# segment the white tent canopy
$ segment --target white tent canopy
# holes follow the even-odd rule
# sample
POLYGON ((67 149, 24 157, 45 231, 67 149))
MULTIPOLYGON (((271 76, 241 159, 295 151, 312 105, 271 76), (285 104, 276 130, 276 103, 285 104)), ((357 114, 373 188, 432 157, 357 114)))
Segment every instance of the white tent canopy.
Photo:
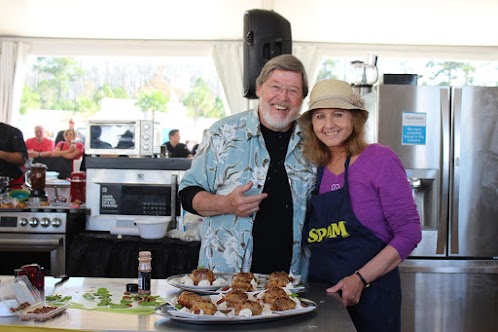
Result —
POLYGON ((494 0, 419 0, 415 1, 383 0, 358 0, 354 1, 336 0, 126 0, 0 0, 0 36, 23 37, 146 40, 179 40, 230 41, 242 39, 243 14, 250 9, 274 10, 291 22, 293 40, 299 42, 365 44, 483 46, 498 46, 497 24, 498 10, 498 1, 494 0))

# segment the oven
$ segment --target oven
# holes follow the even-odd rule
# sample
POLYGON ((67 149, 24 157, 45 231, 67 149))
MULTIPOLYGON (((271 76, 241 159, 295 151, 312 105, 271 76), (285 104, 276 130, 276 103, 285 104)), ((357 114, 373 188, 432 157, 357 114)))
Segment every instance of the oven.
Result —
POLYGON ((27 211, 0 211, 0 263, 0 274, 13 275, 15 269, 27 264, 36 263, 45 269, 45 274, 57 276, 66 274, 67 256, 71 239, 73 234, 84 230, 84 218, 72 218, 66 211, 60 212, 60 210, 45 209, 40 211, 33 210, 27 211))
POLYGON ((183 175, 184 171, 178 170, 115 169, 95 169, 89 168, 87 172, 86 203, 90 213, 87 219, 86 229, 92 231, 109 231, 114 234, 138 235, 138 230, 135 220, 139 219, 143 220, 160 218, 164 217, 171 218, 169 229, 176 228, 179 217, 183 214, 178 196, 178 182, 183 175))

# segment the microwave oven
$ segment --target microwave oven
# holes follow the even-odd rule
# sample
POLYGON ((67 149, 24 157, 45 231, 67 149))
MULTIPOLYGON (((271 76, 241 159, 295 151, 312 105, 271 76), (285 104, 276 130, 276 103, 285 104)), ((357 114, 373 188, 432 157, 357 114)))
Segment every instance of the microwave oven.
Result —
POLYGON ((148 120, 89 120, 86 126, 87 139, 85 141, 85 153, 88 155, 108 155, 131 156, 150 156, 160 154, 161 138, 159 123, 148 120))
POLYGON ((157 219, 172 218, 168 228, 184 227, 177 224, 182 222, 183 211, 178 196, 178 184, 184 174, 185 170, 121 169, 107 169, 87 168, 86 204, 88 211, 86 223, 86 230, 95 231, 122 231, 134 231, 134 234, 130 233, 127 235, 138 235, 138 229, 135 222, 136 219, 152 221, 157 219))

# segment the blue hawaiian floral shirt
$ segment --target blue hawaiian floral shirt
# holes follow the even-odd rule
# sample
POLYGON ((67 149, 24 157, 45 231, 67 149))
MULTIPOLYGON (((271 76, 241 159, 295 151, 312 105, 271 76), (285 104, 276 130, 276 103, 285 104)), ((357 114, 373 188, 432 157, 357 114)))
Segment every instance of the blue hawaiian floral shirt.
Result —
MULTIPOLYGON (((254 187, 246 194, 258 194, 262 192, 270 163, 270 157, 265 145, 256 108, 218 120, 205 134, 190 168, 180 181, 179 190, 192 186, 198 186, 213 194, 226 195, 230 193, 237 187, 252 181, 254 187)), ((252 228, 255 215, 241 218, 231 214, 224 214, 204 218, 201 233, 202 242, 199 259, 199 266, 222 272, 247 272, 251 269, 253 243, 252 228)), ((305 219, 307 205, 316 181, 316 169, 305 161, 301 153, 301 143, 302 137, 300 127, 296 124, 290 140, 285 162, 285 167, 290 184, 293 204, 293 249, 291 267, 291 274, 300 275, 303 267, 301 253, 302 231, 305 219)))

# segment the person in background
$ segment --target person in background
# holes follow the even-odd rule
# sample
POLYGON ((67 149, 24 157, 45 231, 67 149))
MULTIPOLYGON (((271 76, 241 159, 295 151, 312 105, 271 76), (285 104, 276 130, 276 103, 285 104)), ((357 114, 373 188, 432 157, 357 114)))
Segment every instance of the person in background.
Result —
POLYGON ((102 130, 100 126, 91 126, 90 131, 91 131, 90 136, 91 134, 90 146, 91 148, 98 149, 112 149, 112 145, 108 143, 101 140, 101 138, 102 130))
POLYGON ((39 157, 62 157, 66 159, 76 160, 82 157, 84 152, 84 148, 83 144, 75 139, 76 134, 74 129, 67 129, 64 134, 65 141, 58 143, 55 147, 53 151, 49 152, 41 152, 39 157))
POLYGON ((218 121, 209 128, 202 140, 190 168, 186 172, 179 185, 181 202, 185 210, 204 217, 201 233, 202 240, 198 264, 214 271, 227 272, 245 272, 268 273, 283 271, 297 275, 301 273, 301 233, 305 218, 307 202, 313 188, 316 176, 313 167, 302 158, 301 132, 295 121, 299 114, 303 100, 309 91, 304 65, 294 56, 286 54, 272 58, 265 64, 256 82, 259 104, 257 108, 229 116, 218 121))
POLYGON ((163 144, 164 146, 165 144, 169 153, 169 157, 174 157, 183 158, 192 157, 192 156, 186 144, 180 143, 180 134, 178 129, 174 129, 169 132, 169 141, 163 144))
POLYGON ((400 275, 397 267, 411 252, 421 240, 421 229, 420 220, 402 162, 390 148, 379 144, 367 144, 364 137, 368 114, 362 98, 353 92, 349 83, 336 80, 323 80, 316 83, 310 94, 309 109, 298 119, 304 134, 304 158, 318 167, 316 188, 303 234, 303 242, 311 250, 309 280, 329 283, 331 287, 325 290, 330 293, 339 292, 358 331, 401 331, 401 296, 400 275))
POLYGON ((10 184, 11 188, 17 188, 24 183, 24 165, 28 157, 26 145, 21 131, 13 126, 0 122, 0 176, 3 176, 11 178, 10 184))
MULTIPOLYGON (((75 123, 73 119, 71 117, 68 122, 69 128, 74 130, 76 134, 75 139, 76 139, 82 143, 84 146, 85 140, 85 139, 84 135, 76 131, 75 127, 75 123)), ((55 145, 56 147, 59 142, 63 142, 65 140, 64 133, 65 135, 65 130, 62 130, 58 132, 58 133, 55 140, 55 145)))
POLYGON ((134 135, 130 130, 126 130, 120 137, 118 143, 116 147, 118 149, 122 149, 133 148, 135 144, 134 143, 134 135))
POLYGON ((49 151, 53 151, 54 147, 54 142, 50 139, 45 137, 45 132, 43 126, 37 125, 34 129, 35 137, 26 140, 26 145, 28 152, 28 157, 33 158, 39 157, 39 152, 49 151))

